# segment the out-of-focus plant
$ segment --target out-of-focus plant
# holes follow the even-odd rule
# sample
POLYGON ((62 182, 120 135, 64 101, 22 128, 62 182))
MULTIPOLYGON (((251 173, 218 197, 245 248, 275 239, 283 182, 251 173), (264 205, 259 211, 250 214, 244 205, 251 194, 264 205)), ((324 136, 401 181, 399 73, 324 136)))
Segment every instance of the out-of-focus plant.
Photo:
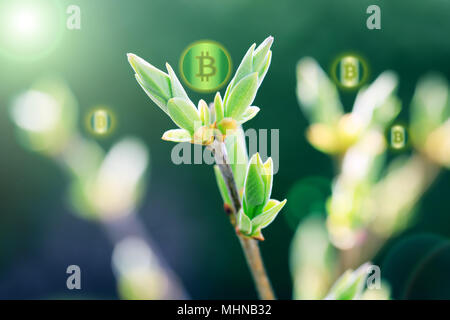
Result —
POLYGON ((275 218, 286 202, 270 199, 273 176, 272 160, 269 158, 264 164, 258 154, 253 155, 247 165, 248 155, 240 126, 254 117, 260 109, 252 105, 259 87, 268 71, 272 54, 270 49, 273 41, 273 37, 269 37, 256 48, 256 43, 251 46, 242 60, 222 99, 220 92, 216 93, 214 101, 210 107, 204 100, 200 100, 197 107, 190 99, 170 65, 166 64, 167 73, 156 68, 141 58, 133 54, 128 54, 128 59, 134 71, 137 81, 153 102, 167 114, 179 128, 164 132, 162 139, 175 142, 187 142, 208 146, 214 155, 216 163, 215 171, 216 179, 232 224, 235 227, 259 294, 261 299, 273 299, 274 295, 261 258, 257 240, 263 240, 261 229, 267 227, 275 218), (230 161, 230 153, 235 156, 238 162, 230 161))
POLYGON ((384 72, 370 85, 362 88, 357 94, 352 111, 345 114, 336 87, 313 58, 305 58, 299 61, 297 68, 297 94, 301 108, 310 122, 306 136, 311 145, 331 157, 335 163, 336 175, 332 184, 332 192, 326 203, 326 224, 327 236, 316 227, 312 228, 305 222, 300 224, 291 250, 291 267, 294 279, 295 298, 322 298, 335 277, 347 269, 355 267, 371 259, 388 238, 407 227, 414 212, 414 207, 437 175, 441 167, 448 167, 450 159, 450 105, 448 97, 448 84, 442 77, 435 75, 426 76, 419 82, 411 104, 411 123, 408 130, 413 150, 412 155, 402 155, 387 164, 386 157, 388 146, 385 136, 401 109, 401 103, 395 93, 398 77, 391 71, 384 72), (323 257, 319 259, 308 257, 298 248, 302 242, 301 230, 318 235, 336 258, 328 264, 323 257), (320 290, 310 291, 312 287, 297 285, 311 269, 311 277, 319 278, 320 290), (323 268, 311 268, 317 265, 317 259, 323 268))
POLYGON ((328 239, 328 235, 324 219, 318 215, 310 215, 303 220, 297 229, 292 242, 290 253, 290 269, 292 270, 293 282, 293 299, 309 300, 322 298, 328 290, 330 284, 336 276, 331 270, 336 270, 336 251, 328 239))
POLYGON ((75 97, 61 79, 48 78, 37 82, 30 90, 21 94, 13 101, 10 111, 11 118, 16 127, 18 139, 25 148, 38 152, 59 164, 70 179, 69 200, 76 214, 81 217, 101 223, 105 226, 115 246, 113 265, 117 275, 119 292, 122 298, 147 299, 179 298, 186 297, 177 279, 156 255, 153 248, 149 245, 140 223, 135 214, 141 200, 141 196, 144 190, 143 179, 149 163, 148 151, 144 144, 135 138, 124 138, 113 146, 106 154, 96 142, 83 138, 77 130, 78 107, 75 97), (137 262, 133 253, 139 250, 140 258, 137 262), (128 226, 119 230, 117 224, 128 226), (127 248, 127 254, 123 254, 123 247, 127 248), (136 241, 126 241, 130 238, 136 241))
POLYGON ((356 270, 352 270, 350 269, 344 272, 334 284, 330 291, 325 299, 330 300, 353 300, 360 299, 363 293, 365 285, 365 281, 367 277, 367 269, 370 265, 367 263, 361 266, 356 270))

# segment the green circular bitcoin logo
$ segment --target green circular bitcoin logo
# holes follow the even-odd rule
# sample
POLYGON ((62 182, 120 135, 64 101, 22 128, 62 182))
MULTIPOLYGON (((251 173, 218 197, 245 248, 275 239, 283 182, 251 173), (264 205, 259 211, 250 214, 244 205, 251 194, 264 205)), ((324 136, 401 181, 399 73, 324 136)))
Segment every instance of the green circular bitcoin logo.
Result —
POLYGON ((88 131, 92 134, 98 136, 106 136, 111 133, 115 126, 115 121, 114 116, 108 108, 104 107, 99 107, 92 110, 87 116, 85 121, 88 131))
POLYGON ((410 141, 407 127, 404 124, 400 123, 399 124, 395 124, 391 127, 386 129, 385 133, 386 139, 392 151, 404 151, 410 145, 410 141))
POLYGON ((336 58, 333 63, 331 69, 331 75, 336 84, 342 89, 352 90, 360 87, 364 84, 368 77, 368 66, 364 59, 360 56, 356 54, 351 53, 347 54, 343 54, 336 58))
POLYGON ((231 74, 232 65, 230 56, 226 49, 220 44, 214 41, 208 40, 202 40, 190 44, 183 52, 180 59, 180 71, 183 81, 192 89, 201 92, 210 92, 215 91, 222 87, 228 80, 231 74))

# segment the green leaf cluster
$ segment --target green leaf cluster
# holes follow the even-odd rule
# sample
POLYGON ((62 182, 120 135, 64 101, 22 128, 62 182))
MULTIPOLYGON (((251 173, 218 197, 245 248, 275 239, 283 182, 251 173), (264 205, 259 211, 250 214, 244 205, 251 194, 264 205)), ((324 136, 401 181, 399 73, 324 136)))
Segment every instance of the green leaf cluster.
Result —
POLYGON ((244 235, 262 240, 264 239, 261 233, 261 229, 267 227, 276 217, 287 201, 286 199, 281 202, 270 198, 272 189, 273 177, 273 162, 270 157, 264 164, 258 152, 250 160, 247 169, 242 199, 244 204, 238 214, 237 230, 244 235))
MULTIPOLYGON (((240 193, 242 195, 248 164, 248 157, 246 144, 244 132, 241 126, 237 130, 236 134, 228 136, 225 141, 225 144, 230 166, 232 170, 236 186, 240 193)), ((231 201, 229 197, 227 187, 224 180, 219 168, 216 164, 214 168, 216 179, 217 184, 224 203, 226 205, 231 206, 231 201)))
POLYGON ((273 37, 269 37, 255 49, 256 44, 252 45, 245 55, 234 76, 227 87, 224 98, 217 92, 213 103, 209 106, 204 100, 200 100, 197 106, 191 101, 179 80, 170 65, 166 63, 167 72, 163 72, 135 54, 128 53, 128 60, 135 73, 136 80, 145 92, 156 105, 166 113, 179 128, 167 131, 163 135, 162 139, 175 142, 189 142, 198 144, 209 145, 218 137, 223 141, 228 133, 234 133, 239 125, 252 119, 259 112, 259 108, 251 105, 255 98, 257 91, 267 72, 271 61, 271 46, 273 42, 273 37))
MULTIPOLYGON (((135 77, 142 88, 154 103, 168 115, 179 128, 166 131, 162 138, 169 141, 178 142, 189 142, 197 144, 208 145, 212 144, 215 139, 225 143, 236 186, 242 199, 243 207, 237 214, 236 228, 238 232, 246 236, 262 240, 261 229, 267 227, 275 218, 287 201, 280 202, 270 198, 273 178, 273 167, 271 157, 263 164, 259 154, 255 154, 249 162, 243 131, 241 125, 255 117, 260 109, 252 105, 258 90, 267 73, 271 61, 272 53, 270 49, 273 42, 273 37, 269 36, 257 47, 255 43, 248 49, 227 88, 223 97, 217 92, 213 102, 209 105, 201 99, 196 107, 189 98, 170 65, 166 64, 167 73, 156 68, 141 58, 133 54, 128 54, 128 59, 135 73, 135 77)), ((225 205, 231 206, 231 200, 226 183, 218 166, 215 166, 216 180, 225 205)))
POLYGON ((355 101, 351 112, 345 114, 336 86, 328 77, 317 62, 308 56, 300 60, 297 65, 297 95, 301 108, 310 123, 307 133, 307 139, 315 148, 325 153, 338 156, 343 154, 354 145, 369 131, 374 129, 383 132, 397 116, 401 110, 401 104, 396 94, 398 79, 395 73, 388 71, 384 72, 371 84, 360 89, 355 101))

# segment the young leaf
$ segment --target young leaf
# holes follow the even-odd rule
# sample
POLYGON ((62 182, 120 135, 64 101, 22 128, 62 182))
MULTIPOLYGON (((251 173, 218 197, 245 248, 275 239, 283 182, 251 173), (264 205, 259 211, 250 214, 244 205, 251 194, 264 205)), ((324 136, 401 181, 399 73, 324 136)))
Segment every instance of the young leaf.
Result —
POLYGON ((305 57, 298 62, 296 71, 297 77, 297 89, 296 91, 300 106, 311 124, 318 123, 334 126, 340 119, 344 112, 343 108, 341 104, 336 86, 328 77, 319 65, 313 58, 305 57))
POLYGON ((425 147, 424 151, 425 151, 428 157, 436 163, 449 169, 450 169, 450 117, 446 122, 436 129, 431 132, 428 136, 426 140, 425 147))
POLYGON ((169 130, 164 133, 162 137, 163 140, 175 142, 190 142, 192 139, 191 135, 188 130, 182 129, 172 129, 174 130, 169 130))
POLYGON ((221 172, 218 166, 216 164, 214 167, 215 177, 216 175, 216 180, 221 196, 223 200, 224 204, 231 205, 231 202, 226 184, 224 180, 221 172))
POLYGON ((260 110, 261 109, 255 106, 249 106, 244 113, 240 118, 238 121, 241 125, 242 124, 250 120, 255 117, 260 110))
POLYGON ((273 162, 271 157, 269 157, 267 161, 262 166, 263 171, 261 174, 263 180, 265 185, 265 190, 264 202, 264 206, 269 199, 270 199, 272 189, 273 181, 273 162))
POLYGON ((181 128, 185 129, 193 135, 195 128, 195 124, 201 122, 200 117, 197 110, 191 101, 180 98, 173 98, 168 101, 168 108, 169 114, 173 121, 181 128))
POLYGON ((230 117, 234 119, 239 119, 246 110, 248 106, 250 106, 254 99, 256 95, 258 83, 257 74, 256 72, 245 77, 239 81, 231 92, 225 106, 225 113, 226 117, 230 117))
POLYGON ((199 102, 198 109, 200 112, 200 117, 203 124, 203 125, 208 126, 209 126, 210 122, 210 111, 208 106, 206 102, 202 99, 199 102))
POLYGON ((258 71, 258 87, 260 86, 266 75, 270 65, 272 57, 272 53, 270 50, 266 61, 264 66, 258 71))
POLYGON ((239 231, 246 235, 250 235, 252 230, 252 223, 251 221, 243 211, 244 210, 240 210, 238 214, 238 224, 237 224, 239 231))
POLYGON ((214 100, 215 121, 218 122, 220 122, 224 117, 224 112, 223 103, 219 92, 217 92, 217 93, 214 100))
POLYGON ((429 74, 419 80, 416 87, 415 92, 410 105, 411 115, 411 128, 410 126, 411 139, 415 146, 419 148, 423 148, 430 133, 436 129, 450 117, 450 110, 449 87, 446 79, 441 74, 429 74))
POLYGON ((281 202, 277 201, 278 200, 271 199, 264 208, 262 213, 258 215, 252 219, 253 231, 254 232, 266 227, 273 221, 284 206, 287 201, 286 199, 281 202))
POLYGON ((138 82, 143 89, 146 93, 162 110, 168 114, 167 104, 168 100, 172 97, 172 93, 170 87, 170 79, 168 75, 153 66, 141 58, 133 54, 129 53, 127 56, 129 62, 136 74, 136 78, 138 82))
POLYGON ((358 93, 355 100, 352 113, 362 124, 365 129, 372 121, 373 113, 379 108, 384 105, 387 100, 394 95, 394 92, 398 84, 398 77, 393 71, 385 71, 372 83, 366 88, 361 89, 358 93))
POLYGON ((381 106, 375 109, 373 115, 372 119, 372 123, 382 128, 385 128, 397 117, 401 110, 401 102, 399 98, 394 95, 390 95, 386 100, 381 106))
POLYGON ((264 201, 265 193, 265 187, 264 182, 261 176, 255 156, 253 156, 248 167, 247 172, 244 188, 243 206, 245 214, 249 216, 249 218, 253 218, 255 214, 255 208, 259 206, 263 205, 264 201))
POLYGON ((233 79, 235 84, 237 83, 246 76, 253 72, 253 57, 254 51, 256 44, 252 44, 250 48, 248 50, 241 62, 240 66, 239 66, 233 79))
POLYGON ((233 78, 230 82, 226 90, 224 97, 224 103, 226 104, 228 100, 230 94, 232 90, 238 82, 246 76, 252 73, 253 71, 253 54, 256 44, 253 44, 248 50, 245 55, 240 64, 233 78))
POLYGON ((273 38, 274 37, 270 36, 267 38, 255 49, 253 57, 253 70, 257 72, 258 72, 259 75, 263 73, 262 71, 267 63, 268 59, 270 59, 271 54, 270 52, 270 48, 273 42, 273 38))
POLYGON ((189 98, 186 92, 177 77, 175 73, 171 67, 167 62, 166 64, 166 68, 168 72, 170 78, 172 93, 172 97, 176 97, 183 98, 187 100, 189 100, 189 98))
POLYGON ((248 163, 248 157, 246 144, 244 131, 240 125, 235 134, 227 136, 225 142, 228 156, 238 190, 242 190, 243 189, 247 171, 248 163))

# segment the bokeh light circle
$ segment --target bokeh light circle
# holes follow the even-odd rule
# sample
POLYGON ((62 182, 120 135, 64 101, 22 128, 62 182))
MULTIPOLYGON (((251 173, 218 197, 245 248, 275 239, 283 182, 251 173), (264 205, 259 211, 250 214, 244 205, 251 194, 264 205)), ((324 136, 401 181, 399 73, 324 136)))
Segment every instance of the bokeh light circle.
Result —
POLYGON ((52 0, 10 0, 0 2, 0 55, 11 60, 26 60, 30 61, 39 59, 53 51, 60 40, 65 26, 64 20, 65 16, 64 11, 60 4, 56 1, 52 0))

